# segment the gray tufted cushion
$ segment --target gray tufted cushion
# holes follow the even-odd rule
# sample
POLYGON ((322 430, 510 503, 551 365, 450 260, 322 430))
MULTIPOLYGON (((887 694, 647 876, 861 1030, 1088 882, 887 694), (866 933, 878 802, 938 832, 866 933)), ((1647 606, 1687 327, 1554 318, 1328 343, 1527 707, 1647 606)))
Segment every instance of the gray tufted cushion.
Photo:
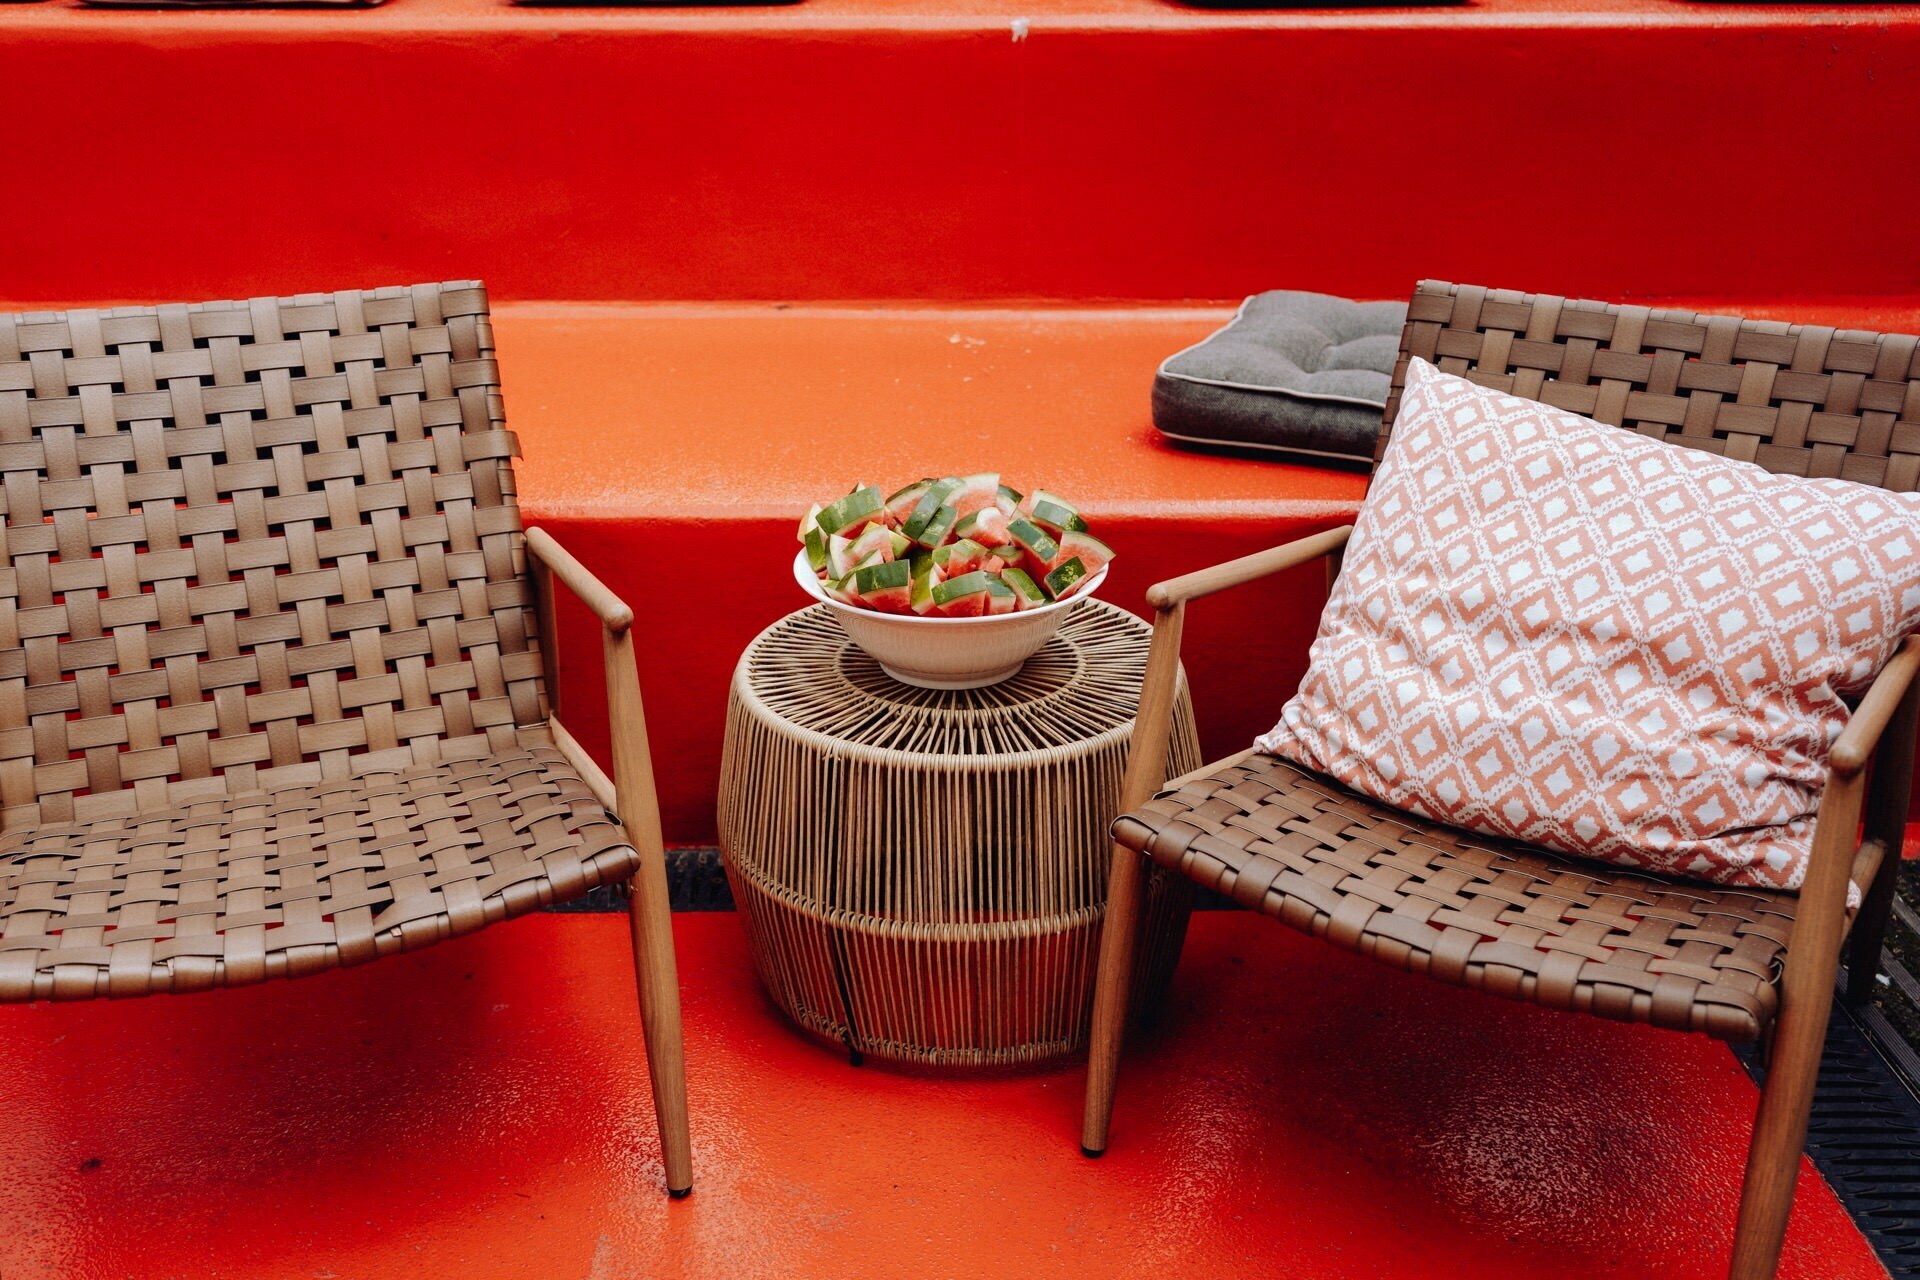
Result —
POLYGON ((1154 425, 1168 437, 1190 443, 1267 449, 1335 459, 1371 461, 1407 309, 1402 302, 1362 303, 1312 292, 1272 291, 1248 298, 1228 326, 1163 362, 1153 388, 1154 425))

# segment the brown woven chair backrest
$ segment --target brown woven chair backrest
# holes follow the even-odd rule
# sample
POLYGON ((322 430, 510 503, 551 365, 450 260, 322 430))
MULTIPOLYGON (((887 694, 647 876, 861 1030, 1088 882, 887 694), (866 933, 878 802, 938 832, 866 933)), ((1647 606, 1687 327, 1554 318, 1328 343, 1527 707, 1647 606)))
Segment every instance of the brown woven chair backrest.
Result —
POLYGON ((1753 462, 1779 473, 1846 479, 1898 491, 1920 489, 1920 338, 1564 299, 1427 281, 1412 296, 1376 459, 1385 448, 1412 356, 1482 385, 1640 432, 1644 435, 1753 462))
POLYGON ((0 317, 0 822, 8 827, 107 816, 228 791, 320 781, 453 756, 478 756, 546 716, 523 545, 484 288, 468 282, 276 299, 0 317))

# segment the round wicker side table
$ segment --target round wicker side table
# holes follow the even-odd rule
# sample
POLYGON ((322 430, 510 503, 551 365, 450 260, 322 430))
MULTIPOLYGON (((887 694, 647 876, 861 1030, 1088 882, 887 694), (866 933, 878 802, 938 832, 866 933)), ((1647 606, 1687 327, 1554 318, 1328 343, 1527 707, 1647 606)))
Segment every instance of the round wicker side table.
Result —
MULTIPOLYGON (((1148 626, 1116 607, 1087 600, 1013 680, 974 690, 927 690, 896 683, 850 641, 823 607, 795 613, 765 631, 745 650, 732 684, 719 803, 720 847, 762 979, 776 1003, 804 1028, 852 1053, 918 1064, 969 1066, 1043 1062, 1086 1046, 1111 847, 1109 839, 1150 639, 1148 626)), ((1191 901, 1190 881, 1156 873, 1149 878, 1135 1013, 1154 1007, 1163 996, 1184 938, 1191 901)), ((1175 775, 1200 767, 1199 749, 1183 679, 1169 761, 1175 775)))

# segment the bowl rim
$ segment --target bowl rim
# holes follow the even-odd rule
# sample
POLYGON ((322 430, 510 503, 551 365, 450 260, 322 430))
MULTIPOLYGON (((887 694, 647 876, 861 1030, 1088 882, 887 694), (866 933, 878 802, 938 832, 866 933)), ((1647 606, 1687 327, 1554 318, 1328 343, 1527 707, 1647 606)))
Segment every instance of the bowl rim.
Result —
POLYGON ((1081 590, 1066 600, 1055 601, 1037 608, 1001 614, 954 618, 946 617, 929 617, 916 614, 892 614, 845 604, 826 595, 814 571, 807 561, 807 554, 804 548, 797 552, 793 563, 796 582, 814 599, 836 611, 869 619, 958 627, 988 623, 1004 624, 1015 619, 1042 617, 1052 612, 1070 607, 1094 595, 1108 574, 1110 566, 1103 566, 1081 590))

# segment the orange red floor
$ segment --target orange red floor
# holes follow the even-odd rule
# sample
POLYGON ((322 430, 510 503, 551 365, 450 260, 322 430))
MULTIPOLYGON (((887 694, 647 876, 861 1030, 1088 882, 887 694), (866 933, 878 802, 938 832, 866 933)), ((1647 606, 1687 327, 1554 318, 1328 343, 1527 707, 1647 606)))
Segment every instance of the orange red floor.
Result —
MULTIPOLYGON (((738 917, 719 912, 675 917, 683 971, 698 1182, 687 1201, 664 1197, 621 916, 542 915, 365 968, 270 986, 122 1003, 0 1007, 0 1277, 528 1277, 1112 1277, 1677 1278, 1723 1274, 1755 1088, 1718 1043, 1508 1004, 1381 968, 1239 912, 1198 915, 1163 1024, 1130 1050, 1110 1154, 1092 1163, 1075 1149, 1082 1074, 1075 1068, 978 1078, 858 1068, 784 1024, 756 987, 738 917)), ((1781 1276, 1819 1280, 1885 1275, 1812 1166, 1805 1167, 1781 1276)))

